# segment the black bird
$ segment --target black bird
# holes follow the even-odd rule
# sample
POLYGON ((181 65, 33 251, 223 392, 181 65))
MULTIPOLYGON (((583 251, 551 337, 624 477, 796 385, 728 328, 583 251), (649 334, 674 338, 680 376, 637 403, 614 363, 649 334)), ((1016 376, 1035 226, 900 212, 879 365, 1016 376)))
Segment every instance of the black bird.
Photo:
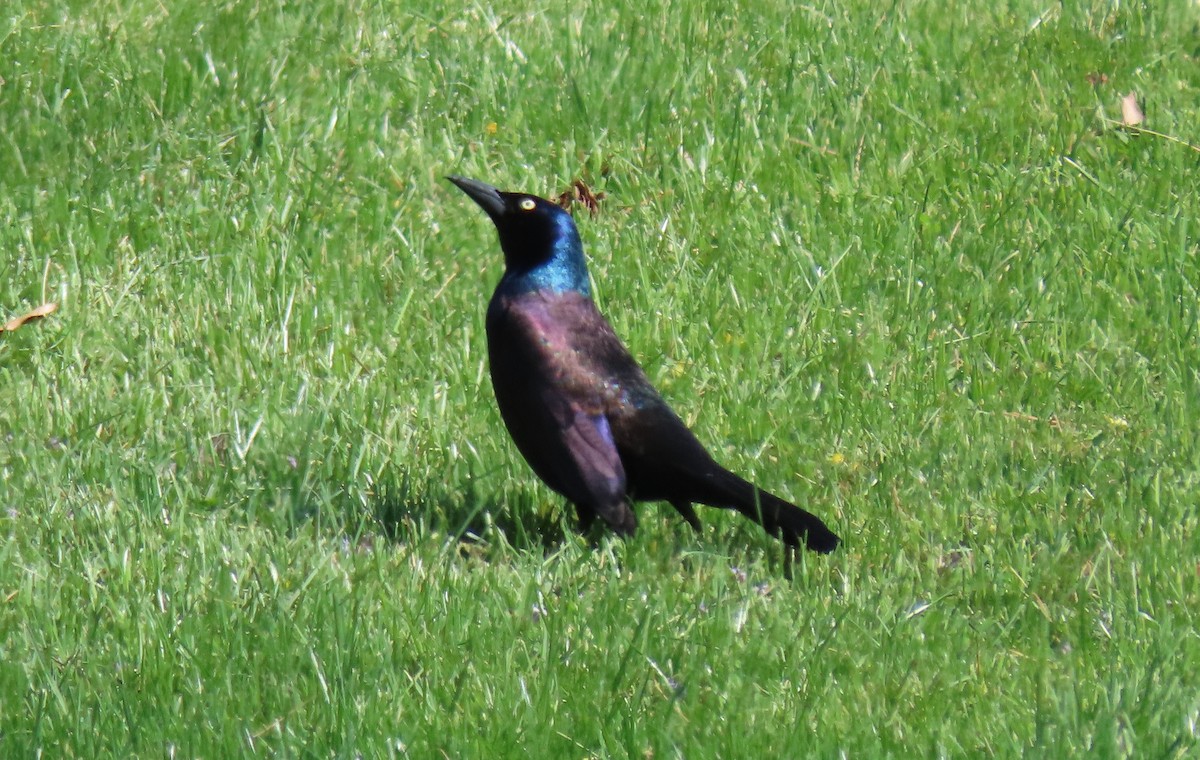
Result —
POLYGON ((451 175, 450 180, 486 211, 497 228, 507 267, 489 303, 486 321, 491 376, 500 412, 518 448, 540 479, 574 504, 583 531, 599 516, 620 536, 633 536, 638 525, 630 501, 667 500, 696 531, 701 525, 691 503, 735 509, 792 547, 803 541, 809 549, 828 554, 841 540, 817 517, 735 475, 718 464, 655 389, 592 300, 581 239, 570 214, 550 201, 528 194, 504 192, 482 182, 451 175))

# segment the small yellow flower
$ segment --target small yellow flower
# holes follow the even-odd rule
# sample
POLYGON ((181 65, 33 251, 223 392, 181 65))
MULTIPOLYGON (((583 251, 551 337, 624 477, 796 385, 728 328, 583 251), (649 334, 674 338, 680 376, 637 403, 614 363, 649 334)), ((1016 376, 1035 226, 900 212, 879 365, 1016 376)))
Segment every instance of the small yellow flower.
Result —
POLYGON ((498 124, 494 121, 488 123, 485 127, 485 132, 489 135, 493 135, 497 134, 498 130, 498 124))
POLYGON ((840 452, 836 452, 829 457, 829 462, 835 465, 843 464, 846 460, 845 456, 840 452))

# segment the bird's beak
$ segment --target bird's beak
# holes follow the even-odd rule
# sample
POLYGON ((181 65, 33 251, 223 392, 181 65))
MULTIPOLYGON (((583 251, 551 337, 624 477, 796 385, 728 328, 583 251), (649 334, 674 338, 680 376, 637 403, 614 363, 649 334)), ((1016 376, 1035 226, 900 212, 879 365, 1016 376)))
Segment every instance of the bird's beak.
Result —
POLYGON ((498 221, 504 214, 506 210, 506 205, 497 188, 479 181, 458 176, 449 176, 446 178, 458 187, 487 212, 493 221, 498 221))

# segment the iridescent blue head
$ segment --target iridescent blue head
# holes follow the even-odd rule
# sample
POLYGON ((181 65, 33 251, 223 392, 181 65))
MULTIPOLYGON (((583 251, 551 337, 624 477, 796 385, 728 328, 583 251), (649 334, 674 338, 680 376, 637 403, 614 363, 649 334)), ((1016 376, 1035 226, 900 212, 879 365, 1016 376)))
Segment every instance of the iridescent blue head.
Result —
POLYGON ((486 183, 451 175, 450 180, 487 212, 497 229, 505 259, 506 271, 500 287, 517 291, 540 289, 562 291, 573 290, 590 296, 588 275, 579 233, 570 214, 552 202, 530 194, 502 192, 486 183))

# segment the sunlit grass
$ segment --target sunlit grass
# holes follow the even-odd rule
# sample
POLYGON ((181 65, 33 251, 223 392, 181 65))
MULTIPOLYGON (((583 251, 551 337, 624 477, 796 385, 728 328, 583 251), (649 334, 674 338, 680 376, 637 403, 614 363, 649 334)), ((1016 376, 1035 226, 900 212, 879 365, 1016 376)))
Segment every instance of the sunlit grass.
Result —
POLYGON ((14 0, 0 17, 0 324, 51 301, 59 311, 0 336, 0 750, 6 756, 636 757, 1189 756, 1198 749, 1200 420, 1197 8, 1187 3, 809 5, 681 3, 505 8, 473 4, 55 2, 14 0), (596 214, 575 208, 602 308, 661 390, 723 462, 824 516, 847 541, 833 557, 804 556, 788 576, 775 545, 751 524, 708 510, 697 537, 664 505, 645 505, 637 539, 590 544, 574 534, 570 511, 532 476, 503 433, 487 378, 482 312, 502 263, 488 219, 441 177, 451 172, 550 196, 579 179, 604 197, 596 214), (1151 133, 1119 128, 1121 95, 1138 92, 1151 133))

